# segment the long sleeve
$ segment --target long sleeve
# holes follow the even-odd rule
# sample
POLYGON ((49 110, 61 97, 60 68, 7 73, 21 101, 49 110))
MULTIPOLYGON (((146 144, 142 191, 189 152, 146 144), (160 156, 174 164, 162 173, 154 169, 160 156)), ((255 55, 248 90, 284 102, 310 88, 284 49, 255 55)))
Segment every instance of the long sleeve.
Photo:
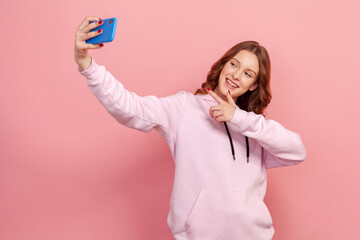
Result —
POLYGON ((151 95, 142 97, 125 89, 122 83, 115 79, 115 77, 103 66, 96 63, 92 57, 92 61, 89 67, 83 71, 79 68, 78 69, 79 73, 86 77, 88 86, 95 96, 111 115, 120 123, 130 128, 133 128, 145 132, 149 132, 154 128, 167 140, 171 140, 182 115, 186 103, 187 95, 186 91, 181 91, 176 94, 166 97, 159 98, 151 95))
POLYGON ((295 165, 300 163, 306 159, 306 151, 300 135, 297 133, 287 129, 277 122, 269 119, 265 119, 263 115, 245 111, 239 108, 237 108, 231 121, 230 124, 235 126, 234 129, 244 135, 254 139, 263 147, 263 151, 262 155, 266 168, 272 168, 284 166, 295 165))

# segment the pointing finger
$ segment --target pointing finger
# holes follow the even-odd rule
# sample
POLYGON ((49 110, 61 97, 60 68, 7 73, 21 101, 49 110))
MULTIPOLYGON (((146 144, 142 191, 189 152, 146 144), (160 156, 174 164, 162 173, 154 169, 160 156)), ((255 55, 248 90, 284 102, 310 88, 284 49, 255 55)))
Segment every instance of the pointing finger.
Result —
POLYGON ((211 96, 220 104, 224 102, 218 95, 209 88, 207 87, 206 89, 211 96))

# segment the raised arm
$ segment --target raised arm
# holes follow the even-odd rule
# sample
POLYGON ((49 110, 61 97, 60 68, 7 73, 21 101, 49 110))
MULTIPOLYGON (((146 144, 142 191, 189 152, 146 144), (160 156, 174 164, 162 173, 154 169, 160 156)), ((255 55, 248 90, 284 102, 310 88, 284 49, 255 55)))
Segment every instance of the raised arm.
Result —
POLYGON ((104 44, 87 44, 86 40, 101 34, 103 32, 95 32, 91 30, 103 24, 100 18, 93 16, 87 16, 79 26, 75 34, 74 57, 75 61, 78 65, 78 72, 85 76, 90 89, 110 114, 120 123, 128 127, 137 129, 141 131, 147 132, 154 128, 169 141, 172 137, 180 120, 186 101, 187 93, 183 91, 171 96, 159 98, 152 96, 139 97, 136 93, 127 91, 121 83, 103 66, 97 64, 89 54, 88 49, 100 49, 104 44))
POLYGON ((116 79, 104 66, 98 65, 93 57, 90 66, 82 72, 79 66, 78 72, 86 77, 88 86, 93 93, 110 114, 120 123, 128 127, 136 129, 144 132, 148 132, 154 128, 164 137, 171 137, 174 133, 180 120, 186 103, 187 95, 186 91, 181 91, 174 95, 159 98, 151 95, 142 97, 125 89, 123 84, 116 79))

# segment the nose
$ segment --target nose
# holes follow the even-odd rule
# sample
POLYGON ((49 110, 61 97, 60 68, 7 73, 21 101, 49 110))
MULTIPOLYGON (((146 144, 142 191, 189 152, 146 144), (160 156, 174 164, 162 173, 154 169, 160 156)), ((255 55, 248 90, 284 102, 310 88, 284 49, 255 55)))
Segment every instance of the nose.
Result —
POLYGON ((241 72, 239 68, 238 70, 237 70, 232 74, 232 78, 235 80, 239 81, 239 80, 241 76, 241 72))

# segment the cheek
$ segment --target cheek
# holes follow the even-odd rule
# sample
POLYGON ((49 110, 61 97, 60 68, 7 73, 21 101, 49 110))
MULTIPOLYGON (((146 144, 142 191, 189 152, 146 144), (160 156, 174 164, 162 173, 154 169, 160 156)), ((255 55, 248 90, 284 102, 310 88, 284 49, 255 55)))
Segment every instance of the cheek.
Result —
POLYGON ((225 66, 223 69, 222 73, 225 75, 227 75, 232 72, 232 70, 229 66, 225 66))
POLYGON ((230 75, 232 73, 231 69, 229 69, 225 67, 224 67, 220 75, 220 77, 221 81, 225 82, 226 81, 226 77, 230 75))
POLYGON ((225 82, 226 76, 225 72, 222 72, 219 77, 219 82, 223 82, 221 83, 225 82))
POLYGON ((253 86, 254 84, 255 86, 256 79, 251 79, 251 81, 249 81, 249 85, 248 83, 249 88, 253 86))

